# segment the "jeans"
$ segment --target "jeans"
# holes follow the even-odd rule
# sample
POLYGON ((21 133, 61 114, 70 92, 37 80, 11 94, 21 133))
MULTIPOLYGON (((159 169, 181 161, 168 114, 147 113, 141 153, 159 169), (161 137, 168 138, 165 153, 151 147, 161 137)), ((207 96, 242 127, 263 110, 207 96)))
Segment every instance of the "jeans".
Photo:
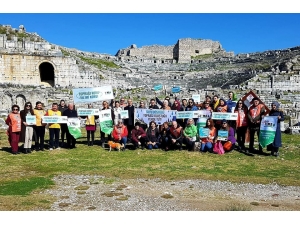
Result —
POLYGON ((212 152, 213 148, 213 146, 211 142, 205 142, 207 143, 203 142, 202 142, 201 146, 201 150, 202 152, 206 152, 207 151, 212 152))
POLYGON ((158 149, 159 148, 157 142, 155 145, 149 144, 148 143, 147 147, 149 150, 155 149, 158 149))

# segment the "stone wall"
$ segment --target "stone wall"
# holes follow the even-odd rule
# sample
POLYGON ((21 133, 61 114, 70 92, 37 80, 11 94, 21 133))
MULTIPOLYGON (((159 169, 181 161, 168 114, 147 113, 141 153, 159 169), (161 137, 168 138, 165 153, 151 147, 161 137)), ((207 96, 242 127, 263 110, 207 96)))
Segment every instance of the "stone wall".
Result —
POLYGON ((99 85, 100 83, 99 75, 91 70, 80 70, 76 62, 77 61, 70 57, 41 56, 30 55, 11 54, 0 54, 0 77, 1 83, 19 84, 36 86, 43 85, 43 84, 47 86, 47 80, 46 83, 42 83, 40 69, 42 64, 47 64, 54 69, 54 79, 52 84, 49 80, 48 84, 51 86, 58 85, 64 87, 72 86, 77 87, 87 87, 93 85, 99 85))
POLYGON ((188 38, 184 39, 179 39, 177 43, 179 51, 178 58, 178 62, 182 63, 186 62, 190 62, 191 58, 196 56, 201 55, 216 53, 222 50, 222 47, 219 42, 209 40, 195 39, 188 38))
MULTIPOLYGON (((175 45, 167 46, 156 45, 148 46, 144 46, 138 49, 134 44, 128 48, 119 50, 116 55, 120 58, 130 56, 128 57, 146 58, 167 59, 171 60, 175 59, 177 61, 181 63, 190 63, 191 57, 195 57, 195 56, 215 53, 219 53, 219 52, 223 53, 225 52, 219 42, 210 40, 193 39, 189 38, 179 39, 175 45)), ((229 54, 232 55, 232 53, 229 54)))

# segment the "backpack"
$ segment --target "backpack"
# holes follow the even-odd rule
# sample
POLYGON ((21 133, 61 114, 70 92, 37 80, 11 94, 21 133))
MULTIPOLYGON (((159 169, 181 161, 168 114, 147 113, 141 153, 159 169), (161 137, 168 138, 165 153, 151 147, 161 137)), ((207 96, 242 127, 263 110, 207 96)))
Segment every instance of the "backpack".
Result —
POLYGON ((219 154, 220 154, 220 155, 225 153, 225 152, 222 145, 221 141, 217 141, 214 145, 213 150, 214 153, 219 154))

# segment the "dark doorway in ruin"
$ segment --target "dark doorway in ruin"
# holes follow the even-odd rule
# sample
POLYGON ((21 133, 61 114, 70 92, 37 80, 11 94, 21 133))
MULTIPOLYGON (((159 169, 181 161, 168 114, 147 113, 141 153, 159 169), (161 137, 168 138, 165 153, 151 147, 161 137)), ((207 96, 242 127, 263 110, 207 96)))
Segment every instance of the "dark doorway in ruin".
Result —
POLYGON ((54 72, 54 68, 52 64, 47 62, 44 62, 40 64, 39 69, 40 74, 41 84, 45 86, 49 86, 54 87, 55 83, 54 82, 54 76, 55 78, 54 72))

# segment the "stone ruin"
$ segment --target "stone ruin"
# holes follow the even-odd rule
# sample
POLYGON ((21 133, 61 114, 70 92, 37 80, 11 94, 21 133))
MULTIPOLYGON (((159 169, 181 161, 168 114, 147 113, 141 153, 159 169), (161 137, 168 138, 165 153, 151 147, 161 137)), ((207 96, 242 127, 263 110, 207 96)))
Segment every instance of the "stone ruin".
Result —
POLYGON ((144 46, 140 48, 133 44, 129 48, 121 49, 117 52, 116 56, 120 60, 124 60, 135 57, 136 58, 159 60, 163 63, 171 63, 175 62, 180 63, 191 63, 191 58, 203 55, 215 54, 225 56, 233 56, 233 53, 231 52, 228 53, 223 50, 221 44, 217 41, 198 39, 184 38, 186 39, 179 39, 175 45, 167 46, 158 45, 144 46))

